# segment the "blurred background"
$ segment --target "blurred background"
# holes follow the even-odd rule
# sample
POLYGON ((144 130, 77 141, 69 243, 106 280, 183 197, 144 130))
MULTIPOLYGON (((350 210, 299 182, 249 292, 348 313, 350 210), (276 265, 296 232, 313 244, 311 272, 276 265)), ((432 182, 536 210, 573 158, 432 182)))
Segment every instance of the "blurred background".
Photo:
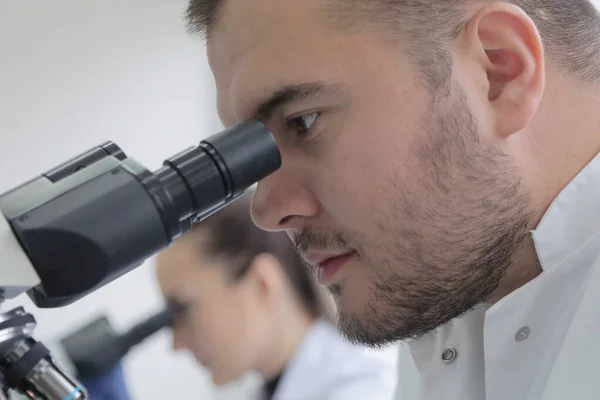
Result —
MULTIPOLYGON (((202 42, 186 35, 183 17, 187 0, 51 0, 8 0, 0 2, 0 136, 0 192, 13 187, 92 147, 109 140, 116 142, 127 154, 153 170, 159 168, 163 160, 223 128, 216 114, 215 93, 202 42)), ((143 266, 71 306, 52 310, 37 310, 25 295, 2 306, 4 310, 20 304, 34 314, 38 322, 36 338, 50 345, 97 316, 105 314, 116 328, 125 330, 160 308, 163 304, 154 276, 154 266, 152 259, 143 266)), ((223 400, 243 399, 244 388, 256 382, 251 378, 220 390, 214 389, 207 374, 186 354, 171 352, 170 332, 162 331, 135 350, 125 359, 126 378, 133 399, 193 398, 223 400)), ((382 356, 394 357, 395 350, 391 349, 382 356)))

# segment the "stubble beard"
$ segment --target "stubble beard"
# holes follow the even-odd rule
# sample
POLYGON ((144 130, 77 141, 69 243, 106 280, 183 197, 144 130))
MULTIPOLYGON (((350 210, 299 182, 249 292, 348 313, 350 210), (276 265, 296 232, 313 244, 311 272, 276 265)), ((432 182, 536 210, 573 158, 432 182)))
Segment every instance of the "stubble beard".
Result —
MULTIPOLYGON (((456 318, 460 317, 488 299, 498 287, 527 236, 531 218, 529 197, 521 184, 520 176, 510 158, 492 145, 483 141, 464 94, 460 88, 454 85, 443 95, 435 96, 431 103, 429 119, 424 123, 423 139, 415 149, 420 164, 410 185, 396 177, 390 178, 388 185, 391 195, 386 207, 380 208, 380 215, 372 215, 378 230, 378 240, 360 240, 357 235, 353 243, 361 243, 361 264, 370 274, 368 298, 360 312, 351 312, 339 306, 343 297, 353 295, 344 291, 344 286, 332 285, 329 289, 338 300, 337 326, 347 339, 356 344, 371 347, 379 347, 409 339, 417 339, 456 318)), ((300 233, 300 247, 318 242, 322 245, 347 246, 348 238, 339 232, 327 237, 307 229, 300 233)))

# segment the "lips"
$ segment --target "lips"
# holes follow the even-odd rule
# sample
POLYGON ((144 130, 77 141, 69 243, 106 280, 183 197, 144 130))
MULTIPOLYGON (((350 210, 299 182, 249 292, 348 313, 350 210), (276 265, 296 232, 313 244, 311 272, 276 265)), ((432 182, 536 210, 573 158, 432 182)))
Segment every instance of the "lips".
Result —
POLYGON ((349 261, 356 256, 356 252, 352 251, 349 252, 333 254, 329 254, 309 252, 304 255, 305 260, 317 268, 317 277, 320 284, 325 285, 330 284, 343 266, 349 261))

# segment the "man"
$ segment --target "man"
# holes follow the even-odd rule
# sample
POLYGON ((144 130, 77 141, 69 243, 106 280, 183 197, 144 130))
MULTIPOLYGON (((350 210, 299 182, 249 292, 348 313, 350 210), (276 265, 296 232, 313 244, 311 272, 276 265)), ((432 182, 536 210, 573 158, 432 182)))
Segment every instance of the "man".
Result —
POLYGON ((254 117, 262 119, 272 131, 282 152, 282 168, 259 184, 253 206, 254 221, 265 230, 286 230, 303 256, 337 298, 340 328, 350 340, 374 346, 403 341, 398 399, 492 400, 600 398, 600 346, 596 336, 600 326, 600 15, 588 0, 370 0, 192 0, 188 12, 190 26, 207 36, 209 61, 216 80, 219 113, 226 126, 254 117))

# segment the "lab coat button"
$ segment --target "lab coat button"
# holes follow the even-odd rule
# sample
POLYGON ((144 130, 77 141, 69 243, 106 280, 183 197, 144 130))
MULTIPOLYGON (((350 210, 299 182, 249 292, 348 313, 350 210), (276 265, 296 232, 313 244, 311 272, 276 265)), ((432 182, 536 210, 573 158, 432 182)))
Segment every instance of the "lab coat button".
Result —
POLYGON ((530 334, 531 330, 529 327, 525 326, 518 330, 518 331, 515 336, 515 340, 518 342, 521 342, 527 340, 530 334))
POLYGON ((441 358, 442 358, 443 362, 448 363, 450 363, 455 360, 458 354, 455 348, 448 348, 443 351, 441 358))

